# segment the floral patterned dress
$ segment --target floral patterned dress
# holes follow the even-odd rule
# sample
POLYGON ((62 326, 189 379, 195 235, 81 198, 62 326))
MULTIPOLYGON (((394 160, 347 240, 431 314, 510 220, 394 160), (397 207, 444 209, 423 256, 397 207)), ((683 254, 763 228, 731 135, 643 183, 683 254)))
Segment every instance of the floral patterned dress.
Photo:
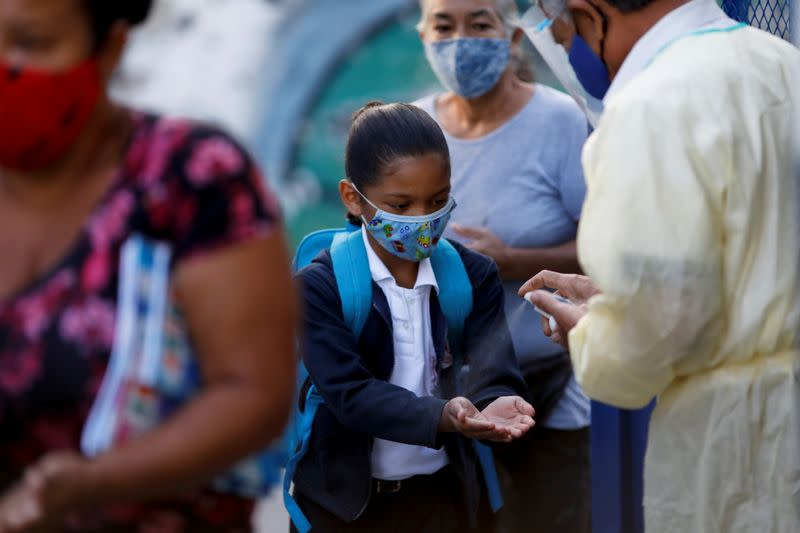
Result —
MULTIPOLYGON (((78 448, 81 431, 104 374, 113 342, 120 248, 133 232, 171 243, 176 262, 275 231, 280 226, 277 204, 264 188, 262 177, 246 153, 224 133, 189 122, 133 113, 135 127, 127 152, 109 191, 89 219, 72 249, 51 271, 30 286, 0 302, 0 491, 12 484, 28 466, 49 451, 78 448)), ((181 496, 158 504, 117 506, 70 522, 65 531, 248 531, 253 502, 206 491, 181 496)))

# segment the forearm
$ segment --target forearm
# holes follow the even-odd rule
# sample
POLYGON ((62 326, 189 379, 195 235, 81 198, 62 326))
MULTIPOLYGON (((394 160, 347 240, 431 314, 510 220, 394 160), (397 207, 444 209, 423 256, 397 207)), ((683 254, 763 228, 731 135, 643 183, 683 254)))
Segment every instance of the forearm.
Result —
POLYGON ((140 439, 88 462, 84 482, 86 487, 83 505, 90 506, 113 502, 147 500, 167 496, 181 490, 202 485, 238 462, 262 449, 272 440, 280 435, 287 418, 288 406, 282 398, 269 403, 264 400, 265 391, 253 385, 245 385, 235 382, 227 382, 208 388, 171 419, 140 439))
MULTIPOLYGON (((375 380, 360 393, 351 395, 347 400, 329 403, 340 422, 348 428, 369 434, 373 437, 400 443, 435 448, 439 447, 439 428, 446 400, 428 396, 419 397, 412 392, 393 385, 375 380)), ((343 396, 336 394, 339 399, 343 396)))
MULTIPOLYGON (((696 348, 702 353, 708 353, 704 346, 696 344, 697 334, 690 317, 685 321, 681 320, 680 313, 681 308, 668 298, 658 298, 654 292, 639 290, 634 295, 613 297, 603 294, 594 297, 589 303, 588 312, 569 333, 569 347, 576 378, 587 394, 594 399, 619 407, 633 409, 643 407, 664 390, 675 378, 675 362, 687 359, 696 348)), ((718 338, 714 327, 698 315, 697 325, 700 330, 708 328, 714 338, 718 338)), ((711 304, 712 297, 703 299, 711 304)))
POLYGON ((549 270, 562 273, 581 273, 577 255, 576 241, 571 241, 558 246, 542 248, 507 248, 503 258, 498 263, 501 278, 508 281, 524 280, 544 270, 549 270))

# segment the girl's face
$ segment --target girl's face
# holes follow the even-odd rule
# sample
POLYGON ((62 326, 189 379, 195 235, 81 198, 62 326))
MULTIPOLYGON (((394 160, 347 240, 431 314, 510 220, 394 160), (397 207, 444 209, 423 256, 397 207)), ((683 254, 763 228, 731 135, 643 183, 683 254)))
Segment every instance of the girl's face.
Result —
MULTIPOLYGON (((381 209, 389 213, 406 216, 420 216, 429 215, 441 209, 447 204, 451 192, 449 164, 440 154, 432 153, 424 155, 398 158, 384 168, 382 173, 373 184, 363 187, 361 191, 370 201, 381 209)), ((375 209, 362 199, 346 179, 340 182, 340 195, 349 212, 358 217, 364 217, 368 222, 375 214, 375 209)))

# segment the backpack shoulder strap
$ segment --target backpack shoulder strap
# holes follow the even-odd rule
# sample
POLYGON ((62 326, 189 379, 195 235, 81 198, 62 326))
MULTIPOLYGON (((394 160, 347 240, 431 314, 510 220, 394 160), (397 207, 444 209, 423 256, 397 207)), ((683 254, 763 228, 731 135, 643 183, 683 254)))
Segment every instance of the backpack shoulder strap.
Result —
POLYGON ((354 231, 349 233, 341 233, 334 236, 330 250, 334 273, 340 295, 344 320, 357 339, 360 338, 361 333, 372 305, 372 279, 367 252, 363 240, 362 231, 354 231))
MULTIPOLYGON (((298 466, 308 451, 314 418, 318 409, 324 402, 321 396, 312 383, 305 394, 303 410, 295 409, 291 423, 296 434, 291 437, 289 444, 294 447, 290 450, 290 457, 285 466, 283 485, 283 498, 285 507, 295 528, 301 533, 309 533, 312 529, 312 525, 294 498, 291 491, 292 483, 298 466)), ((301 363, 301 372, 307 376, 305 368, 301 363)))
POLYGON ((292 265, 293 269, 296 273, 309 265, 312 261, 322 250, 330 248, 333 239, 335 235, 343 231, 339 229, 324 229, 309 234, 299 243, 292 265))
MULTIPOLYGON (((447 239, 442 239, 431 259, 439 290, 439 302, 448 324, 448 341, 455 355, 461 352, 465 321, 473 309, 473 288, 464 264, 456 248, 447 239)), ((496 512, 503 507, 503 498, 491 448, 473 439, 474 449, 483 474, 492 511, 496 512)), ((462 361, 464 357, 457 355, 462 361)))
POLYGON ((452 349, 456 350, 460 346, 463 335, 465 321, 471 312, 473 305, 473 288, 464 264, 456 248, 447 239, 441 239, 431 259, 432 265, 439 288, 439 303, 448 323, 448 339, 452 349))
POLYGON ((324 250, 330 248, 335 235, 345 233, 351 233, 360 230, 360 227, 349 223, 343 228, 336 228, 319 230, 306 235, 299 244, 293 262, 293 270, 296 272, 308 266, 317 255, 324 250))

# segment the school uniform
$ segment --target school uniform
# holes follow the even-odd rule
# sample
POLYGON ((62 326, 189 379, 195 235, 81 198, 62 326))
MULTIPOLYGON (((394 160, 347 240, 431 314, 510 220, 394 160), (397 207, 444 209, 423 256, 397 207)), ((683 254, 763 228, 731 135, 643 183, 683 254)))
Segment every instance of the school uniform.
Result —
POLYGON ((305 303, 301 352, 310 376, 325 401, 315 416, 308 450, 294 476, 295 498, 316 531, 395 531, 456 532, 478 524, 486 514, 486 491, 471 441, 459 435, 438 433, 443 408, 449 399, 458 395, 468 397, 480 410, 501 396, 526 396, 526 386, 519 371, 504 314, 503 288, 493 261, 454 243, 473 286, 473 310, 464 323, 463 356, 468 365, 462 375, 447 342, 447 322, 437 300, 438 286, 430 260, 422 260, 414 289, 401 288, 368 244, 364 234, 373 281, 372 306, 359 340, 354 337, 344 320, 329 251, 325 251, 298 275, 305 303))

